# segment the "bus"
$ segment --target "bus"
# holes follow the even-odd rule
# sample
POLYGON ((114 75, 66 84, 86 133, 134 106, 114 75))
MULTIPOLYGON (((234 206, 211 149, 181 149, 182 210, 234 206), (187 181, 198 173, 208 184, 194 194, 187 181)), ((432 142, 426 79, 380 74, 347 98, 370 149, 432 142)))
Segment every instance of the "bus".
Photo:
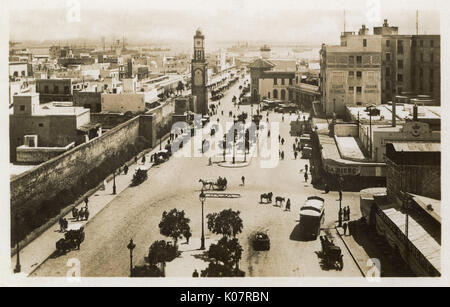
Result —
POLYGON ((302 236, 307 239, 311 239, 316 240, 320 232, 321 227, 324 223, 325 215, 324 203, 324 199, 316 196, 312 196, 308 197, 304 205, 300 209, 300 232, 302 236))

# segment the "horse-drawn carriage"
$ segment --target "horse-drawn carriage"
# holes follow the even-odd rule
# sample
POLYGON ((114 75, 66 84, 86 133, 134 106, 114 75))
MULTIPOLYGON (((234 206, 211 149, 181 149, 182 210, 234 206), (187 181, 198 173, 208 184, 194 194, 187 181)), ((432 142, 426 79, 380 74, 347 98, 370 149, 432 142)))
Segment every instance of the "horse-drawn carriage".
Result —
POLYGON ((202 183, 202 189, 205 190, 215 190, 222 191, 226 190, 227 186, 227 179, 225 178, 219 177, 216 181, 210 180, 205 180, 201 179, 198 181, 202 183))
POLYGON ((64 236, 64 238, 62 238, 56 242, 56 250, 58 254, 63 254, 76 248, 80 250, 80 245, 84 240, 85 236, 84 229, 84 225, 77 223, 76 224, 72 224, 68 227, 67 231, 64 236))
POLYGON ((156 165, 160 164, 167 161, 170 157, 170 153, 169 150, 165 149, 163 149, 154 154, 153 163, 156 165))
POLYGON ((133 176, 131 184, 131 186, 136 186, 142 183, 148 178, 148 173, 147 175, 148 169, 148 167, 142 166, 138 168, 137 168, 134 175, 133 176))
POLYGON ((340 271, 343 269, 343 256, 340 247, 337 246, 325 236, 320 236, 322 250, 321 253, 323 264, 325 268, 335 268, 340 271))

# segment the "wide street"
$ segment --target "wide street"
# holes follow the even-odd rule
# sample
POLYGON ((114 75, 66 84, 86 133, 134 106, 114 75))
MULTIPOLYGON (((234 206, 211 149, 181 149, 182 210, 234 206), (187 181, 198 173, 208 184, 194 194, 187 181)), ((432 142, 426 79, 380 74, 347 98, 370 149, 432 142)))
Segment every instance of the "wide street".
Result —
MULTIPOLYGON (((314 189, 310 183, 305 183, 303 169, 308 160, 294 159, 292 148, 293 139, 289 134, 290 127, 287 115, 282 122, 280 114, 270 113, 270 122, 280 122, 280 135, 287 141, 282 148, 287 156, 274 168, 261 168, 259 157, 253 158, 249 166, 240 168, 229 168, 216 165, 208 166, 208 157, 194 158, 183 158, 173 157, 167 162, 149 170, 149 179, 139 186, 128 188, 121 193, 90 221, 85 230, 86 238, 80 249, 56 258, 50 258, 35 271, 31 276, 66 276, 68 259, 77 258, 81 265, 81 276, 86 277, 129 277, 129 252, 127 245, 131 237, 136 245, 133 258, 135 264, 142 264, 152 242, 162 239, 171 240, 160 235, 158 226, 163 211, 172 209, 185 210, 187 217, 191 219, 190 225, 193 235, 190 242, 198 242, 201 235, 201 205, 198 197, 201 189, 200 178, 215 179, 219 176, 228 178, 227 192, 242 194, 238 199, 207 199, 205 205, 205 216, 209 213, 231 208, 240 211, 244 227, 238 238, 244 250, 240 265, 247 277, 334 277, 362 277, 360 272, 334 229, 338 208, 338 192, 331 192, 325 195, 322 191, 314 189), (320 240, 305 242, 299 240, 296 232, 299 218, 299 208, 308 196, 322 196, 326 201, 325 228, 329 228, 330 235, 335 236, 334 241, 342 249, 344 256, 344 270, 322 270, 317 253, 320 249, 320 240), (250 243, 250 236, 258 230, 267 231, 271 241, 271 251, 255 252, 250 243), (259 204, 260 193, 273 192, 274 196, 282 196, 291 200, 291 211, 287 212, 273 204, 259 204), (241 186, 241 176, 246 176, 245 186, 241 186)), ((218 115, 222 124, 230 120, 228 113, 230 109, 237 113, 231 101, 232 97, 239 94, 239 83, 236 83, 221 100, 218 115), (225 110, 222 117, 220 110, 225 110)), ((195 268, 189 259, 182 256, 175 261, 183 263, 184 270, 167 270, 167 277, 190 277, 195 268)), ((359 202, 359 193, 344 192, 343 206, 351 206, 352 219, 360 217, 359 202)), ((207 244, 220 238, 210 233, 205 224, 207 244)), ((250 106, 241 106, 239 111, 246 110, 250 115, 250 106)), ((211 122, 217 121, 217 116, 213 116, 211 122)))

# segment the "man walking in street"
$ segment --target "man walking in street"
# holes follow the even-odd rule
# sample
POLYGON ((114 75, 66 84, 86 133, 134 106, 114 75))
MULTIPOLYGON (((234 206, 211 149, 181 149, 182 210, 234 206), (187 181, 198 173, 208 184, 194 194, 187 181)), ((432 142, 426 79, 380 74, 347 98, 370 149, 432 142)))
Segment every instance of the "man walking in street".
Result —
POLYGON ((126 164, 124 167, 124 174, 127 175, 128 171, 128 167, 126 164))
POLYGON ((305 180, 305 182, 308 182, 308 173, 305 172, 304 176, 305 180))
POLYGON ((242 185, 243 186, 245 186, 245 177, 243 176, 241 177, 242 185))
POLYGON ((286 203, 285 211, 290 211, 290 209, 291 203, 289 198, 286 203))
POLYGON ((298 156, 298 152, 296 151, 294 151, 294 156, 296 160, 298 156))
POLYGON ((350 208, 351 207, 347 206, 347 211, 346 209, 347 213, 347 220, 350 221, 350 208))
POLYGON ((345 223, 343 224, 344 236, 346 236, 348 225, 349 224, 345 223))
POLYGON ((309 165, 305 164, 305 173, 308 173, 308 166, 309 165))
POLYGON ((339 190, 339 201, 342 201, 342 192, 343 191, 339 190))

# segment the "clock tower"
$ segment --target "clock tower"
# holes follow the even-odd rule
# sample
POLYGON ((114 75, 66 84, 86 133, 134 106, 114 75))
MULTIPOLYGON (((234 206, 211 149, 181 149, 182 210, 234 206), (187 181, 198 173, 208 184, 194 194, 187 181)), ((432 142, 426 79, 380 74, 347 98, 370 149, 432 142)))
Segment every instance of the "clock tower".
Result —
POLYGON ((200 30, 201 29, 197 29, 194 38, 194 53, 193 58, 191 62, 191 71, 192 95, 197 97, 198 112, 204 115, 208 115, 208 91, 206 86, 207 84, 207 63, 205 59, 204 42, 204 36, 200 30))

